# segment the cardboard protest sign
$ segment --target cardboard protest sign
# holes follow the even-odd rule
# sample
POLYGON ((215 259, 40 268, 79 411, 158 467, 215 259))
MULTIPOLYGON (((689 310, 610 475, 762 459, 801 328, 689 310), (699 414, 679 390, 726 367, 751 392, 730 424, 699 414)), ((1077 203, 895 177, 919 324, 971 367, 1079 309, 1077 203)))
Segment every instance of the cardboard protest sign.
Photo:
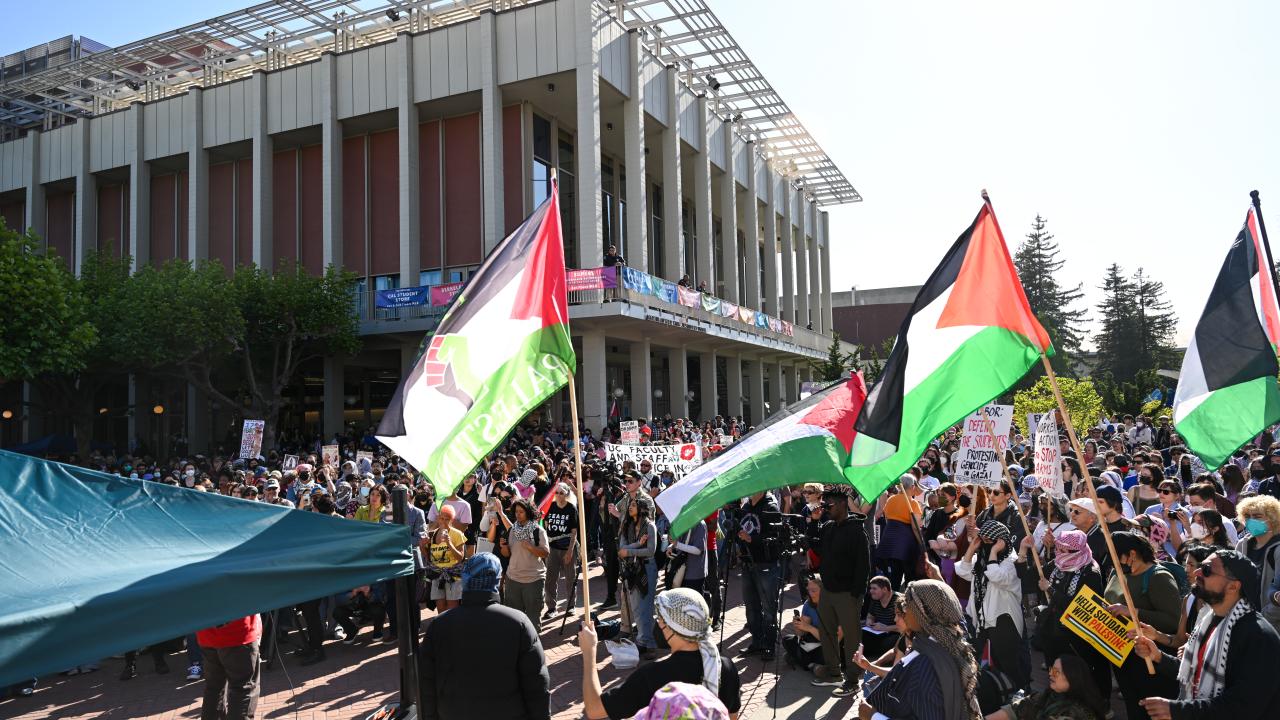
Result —
POLYGON ((253 420, 245 419, 243 425, 239 457, 245 459, 255 458, 260 454, 265 426, 265 420, 253 420))
POLYGON ((964 420, 960 449, 956 456, 955 463, 957 482, 978 484, 987 487, 1001 486, 1004 482, 1002 465, 1005 451, 1008 447, 1008 438, 1012 415, 1012 405, 987 405, 964 420), (993 446, 992 430, 998 445, 993 446))
POLYGON ((1084 640, 1117 667, 1122 665, 1135 644, 1127 635, 1132 626, 1132 621, 1127 618, 1114 615, 1107 610, 1108 605, 1103 598, 1087 586, 1082 585, 1076 595, 1069 603, 1060 620, 1063 626, 1084 640))
POLYGON ((1026 413, 1027 429, 1025 437, 1029 440, 1035 437, 1038 431, 1038 426, 1041 419, 1046 416, 1053 416, 1052 412, 1043 413, 1037 412, 1026 413))
POLYGON ((702 463, 702 449, 699 444, 689 443, 674 445, 648 445, 644 446, 618 445, 604 443, 607 459, 620 465, 627 461, 633 461, 638 467, 642 461, 649 461, 655 474, 670 470, 678 481, 702 463))
POLYGON ((639 442, 639 422, 634 421, 624 421, 620 423, 620 428, 621 434, 620 443, 628 445, 637 445, 639 442))
POLYGON ((1056 496, 1064 496, 1064 485, 1061 467, 1060 447, 1055 416, 1049 412, 1039 419, 1034 446, 1034 474, 1042 489, 1056 496))
POLYGON ((287 454, 283 456, 281 464, 281 470, 286 472, 295 470, 299 462, 299 457, 296 455, 289 455, 287 454))
POLYGON ((340 462, 339 449, 339 445, 323 445, 321 451, 322 465, 338 469, 340 462))

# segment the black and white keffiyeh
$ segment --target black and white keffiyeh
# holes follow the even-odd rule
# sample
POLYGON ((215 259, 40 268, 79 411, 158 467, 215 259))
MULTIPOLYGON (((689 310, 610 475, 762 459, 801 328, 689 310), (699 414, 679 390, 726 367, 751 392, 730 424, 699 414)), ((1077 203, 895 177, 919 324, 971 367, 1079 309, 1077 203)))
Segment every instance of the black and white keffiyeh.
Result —
POLYGON ((718 649, 710 636, 711 620, 707 603, 701 594, 689 588, 677 588, 658 594, 655 603, 657 614, 672 631, 681 636, 698 642, 703 668, 703 684, 713 695, 718 695, 720 682, 720 658, 718 649))
POLYGON ((1246 599, 1241 598, 1212 633, 1208 632, 1214 616, 1212 609, 1207 607, 1203 608, 1187 641, 1178 672, 1180 691, 1179 700, 1184 701, 1214 698, 1222 692, 1226 676, 1228 652, 1234 625, 1253 609, 1246 599), (1195 671, 1197 660, 1201 655, 1201 645, 1208 642, 1203 652, 1204 658, 1199 682, 1195 684, 1195 671))

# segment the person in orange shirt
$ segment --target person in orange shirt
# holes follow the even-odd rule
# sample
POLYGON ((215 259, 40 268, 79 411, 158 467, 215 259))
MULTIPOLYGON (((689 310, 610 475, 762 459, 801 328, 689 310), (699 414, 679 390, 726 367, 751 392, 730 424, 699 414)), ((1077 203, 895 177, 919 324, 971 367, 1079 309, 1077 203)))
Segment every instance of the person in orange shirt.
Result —
POLYGON ((899 478, 900 490, 886 500, 882 512, 884 522, 877 551, 877 559, 883 575, 889 578, 895 590, 903 587, 904 582, 914 579, 914 566, 921 549, 912 525, 912 514, 919 523, 922 516, 922 508, 917 499, 920 494, 917 478, 912 474, 908 472, 899 478))

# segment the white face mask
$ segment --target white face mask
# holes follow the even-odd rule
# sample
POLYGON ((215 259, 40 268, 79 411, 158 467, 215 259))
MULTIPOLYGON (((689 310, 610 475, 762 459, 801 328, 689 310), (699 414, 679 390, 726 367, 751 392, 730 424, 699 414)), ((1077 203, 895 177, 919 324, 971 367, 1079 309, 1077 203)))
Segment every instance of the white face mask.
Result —
POLYGON ((1190 527, 1190 532, 1193 539, 1200 540, 1204 538, 1207 534, 1205 527, 1201 524, 1197 523, 1193 523, 1190 527))

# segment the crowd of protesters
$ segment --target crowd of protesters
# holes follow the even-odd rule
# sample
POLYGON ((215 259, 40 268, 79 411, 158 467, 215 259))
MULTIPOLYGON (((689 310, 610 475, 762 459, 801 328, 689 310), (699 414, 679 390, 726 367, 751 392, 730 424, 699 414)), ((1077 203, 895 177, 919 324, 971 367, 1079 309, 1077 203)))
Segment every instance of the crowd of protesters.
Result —
MULTIPOLYGON (((1033 447, 1015 430, 1004 458, 1014 486, 971 484, 953 474, 958 429, 939 438, 887 494, 867 503, 846 487, 784 477, 791 485, 729 503, 682 535, 674 535, 654 499, 678 479, 647 464, 607 462, 602 443, 620 441, 616 424, 596 435, 582 429, 584 507, 579 507, 569 429, 526 422, 449 497, 436 498, 431 484, 369 437, 333 438, 343 454, 334 466, 321 464, 321 439, 245 461, 199 455, 159 462, 144 456, 92 456, 84 464, 107 472, 366 522, 390 523, 393 492, 403 486, 413 499, 406 521, 417 546, 416 607, 431 610, 423 627, 399 627, 391 582, 356 588, 149 648, 156 672, 168 672, 165 656, 185 644, 189 680, 209 679, 206 697, 223 717, 253 717, 259 664, 269 671, 289 652, 302 666, 322 662, 328 643, 393 643, 400 632, 420 633, 424 717, 549 717, 549 678, 539 637, 544 627, 580 613, 579 560, 583 550, 603 575, 605 592, 577 637, 584 656, 594 658, 601 638, 629 638, 640 664, 620 685, 602 690, 595 662, 584 663, 583 700, 587 718, 642 716, 650 702, 707 705, 706 717, 735 717, 742 708, 737 665, 754 660, 810 675, 814 692, 858 698, 854 712, 863 718, 1104 720, 1112 717, 1113 696, 1128 720, 1207 717, 1225 711, 1235 720, 1280 717, 1280 686, 1266 681, 1267 659, 1280 653, 1280 572, 1280 445, 1266 432, 1215 471, 1181 446, 1167 419, 1123 418, 1089 428, 1080 458, 1062 441, 1063 496, 1047 494, 1033 475, 1033 447), (1058 620, 1082 587, 1102 595, 1111 613, 1135 620, 1135 649, 1117 666, 1058 620), (748 641, 734 654, 718 642, 729 582, 740 583, 748 641), (466 673, 471 662, 486 662, 493 672, 466 673), (253 646, 252 662, 233 649, 253 646)), ((641 421, 641 444, 701 443, 708 455, 750 430, 741 420, 719 417, 707 424, 677 419, 641 421)), ((129 652, 120 681, 136 678, 138 652, 129 652)))

